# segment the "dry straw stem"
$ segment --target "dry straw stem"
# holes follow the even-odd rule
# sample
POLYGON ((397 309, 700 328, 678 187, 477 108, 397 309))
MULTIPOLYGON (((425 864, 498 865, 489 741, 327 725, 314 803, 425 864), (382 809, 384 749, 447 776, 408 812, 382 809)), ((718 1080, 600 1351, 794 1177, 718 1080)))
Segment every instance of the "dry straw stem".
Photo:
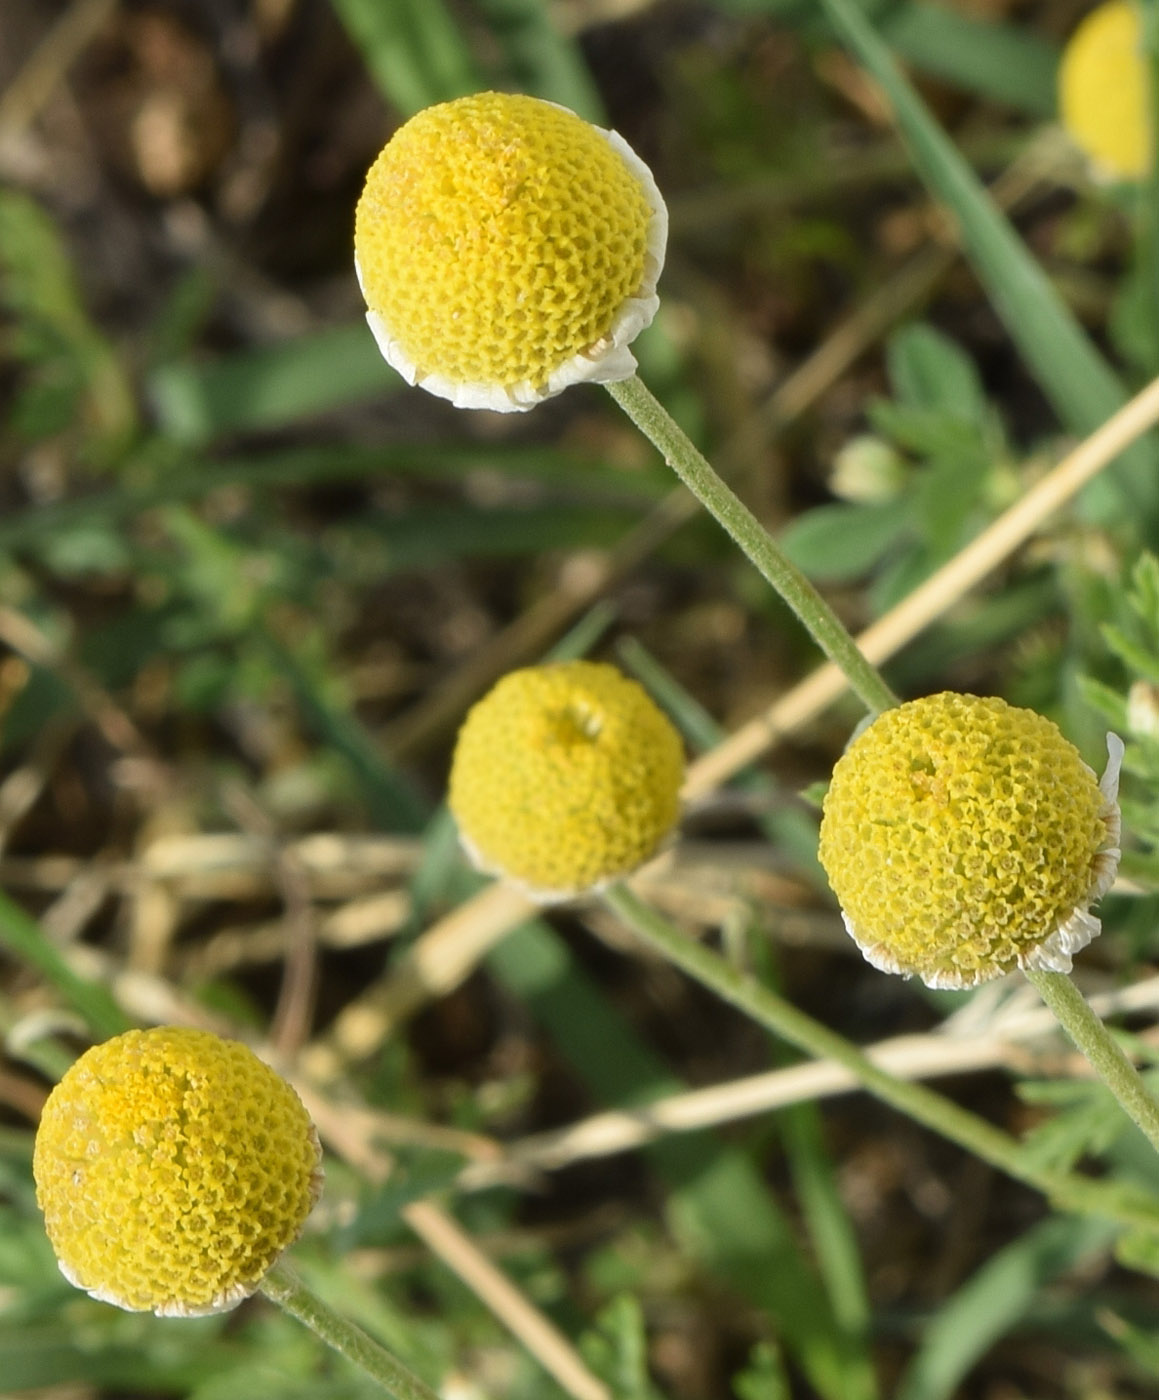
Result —
MULTIPOLYGON (((430 1199, 411 1203, 400 1210, 401 1217, 441 1261, 456 1274, 568 1394, 579 1400, 612 1400, 611 1392, 588 1368, 568 1339, 481 1250, 472 1238, 445 1212, 430 1199)), ((293 1076, 289 1077, 317 1127, 321 1139, 372 1182, 386 1181, 393 1162, 368 1127, 367 1110, 353 1111, 326 1098, 309 1083, 293 1076)), ((371 1127, 377 1115, 370 1115, 371 1127)))
POLYGON ((114 892, 115 886, 106 862, 98 856, 91 861, 89 868, 79 872, 52 904, 46 907, 38 920, 41 931, 48 941, 59 947, 65 947, 77 941, 114 892))
MULTIPOLYGON (((251 899, 281 892, 288 916, 264 923, 221 927, 205 942, 167 950, 166 967, 176 966, 182 981, 202 979, 248 964, 275 961, 300 948, 304 917, 308 914, 314 925, 310 932, 320 946, 348 948, 396 935, 412 914, 409 892, 396 883, 413 875, 421 853, 421 842, 409 839, 319 832, 296 840, 275 839, 273 832, 193 833, 173 829, 177 822, 161 823, 151 816, 137 861, 105 870, 106 882, 122 889, 138 904, 154 898, 161 909, 167 901, 176 927, 186 917, 188 904, 207 899, 251 899), (341 900, 335 907, 315 910, 315 902, 341 900)), ((0 860, 0 884, 54 888, 76 877, 64 862, 25 863, 0 860)))
POLYGON ((269 1034, 272 1047, 280 1058, 291 1060, 306 1040, 314 1018, 318 973, 318 920, 304 866, 295 856, 262 806, 240 781, 228 781, 221 786, 223 804, 245 832, 260 842, 284 908, 283 922, 289 939, 284 951, 282 980, 269 1034))
MULTIPOLYGON (((875 665, 885 661, 946 612, 1159 419, 1159 380, 1155 380, 1064 458, 1023 497, 941 569, 857 638, 860 649, 875 665)), ((400 1023, 427 1000, 458 987, 484 954, 516 925, 537 913, 535 906, 513 889, 498 883, 488 887, 433 925, 417 940, 391 980, 368 990, 338 1015, 327 1038, 309 1048, 311 1071, 328 1078, 339 1072, 344 1061, 372 1055, 400 1023)), ((690 766, 684 790, 685 800, 698 799, 724 783, 794 729, 804 725, 844 692, 847 682, 839 669, 827 662, 768 709, 690 766)))
MULTIPOLYGON (((252 832, 172 833, 158 835, 149 845, 138 864, 141 878, 172 882, 183 899, 248 899, 273 892, 267 842, 252 832)), ((387 880, 410 880, 421 859, 422 845, 419 839, 377 835, 321 832, 286 842, 285 849, 303 868, 313 897, 331 899, 379 891, 387 880)), ((3 867, 4 878, 22 879, 21 866, 3 867)))
MULTIPOLYGON (((202 943, 176 949, 179 980, 201 981, 247 966, 274 962, 285 955, 294 935, 283 920, 273 920, 262 923, 229 925, 219 928, 202 943)), ((406 890, 393 889, 363 898, 349 900, 318 918, 317 935, 320 946, 333 949, 351 949, 395 936, 405 928, 411 915, 412 903, 406 890)))
POLYGON ((0 97, 0 142, 22 134, 30 127, 72 65, 116 12, 118 0, 76 0, 53 25, 0 97))
POLYGON ((51 717, 43 724, 34 738, 30 757, 8 774, 0 785, 0 855, 5 851, 16 829, 41 796, 58 764, 75 734, 76 722, 73 718, 51 717))
MULTIPOLYGON (((976 539, 856 639, 861 652, 873 663, 880 665, 941 616, 1035 533, 1038 528, 1159 420, 1159 378, 1148 385, 1070 453, 976 539)), ((685 788, 686 799, 701 796, 727 781, 791 730, 807 722, 846 690, 846 680, 837 668, 827 663, 690 767, 685 788)))
POLYGON ((510 931, 538 912, 537 907, 515 888, 502 882, 491 883, 425 931, 401 960, 392 976, 349 1003, 334 1021, 328 1034, 305 1049, 302 1059, 309 1075, 323 1082, 340 1075, 346 1062, 368 1057, 377 1051, 398 1024, 429 1000, 452 991, 466 978, 482 957, 510 931))
POLYGON ((418 1201, 403 1208, 401 1214, 413 1231, 450 1267, 570 1395, 579 1400, 612 1400, 611 1390, 591 1372, 569 1341, 456 1224, 450 1216, 429 1201, 418 1201))
MULTIPOLYGON (((860 1083, 850 1071, 830 1060, 819 1060, 741 1078, 708 1088, 673 1095, 638 1110, 601 1112, 560 1129, 527 1137, 509 1145, 501 1160, 476 1163, 464 1169, 457 1182, 461 1189, 472 1190, 526 1178, 528 1172, 557 1170, 579 1161, 628 1151, 670 1134, 698 1130, 754 1116, 800 1102, 813 1101, 859 1089, 860 1083)), ((899 1079, 916 1080, 993 1068, 1011 1069, 1033 1060, 1023 1046, 1044 1037, 1057 1038, 1058 1023, 1045 1007, 1016 1005, 973 1033, 956 1033, 949 1027, 929 1034, 900 1036, 880 1041, 864 1051, 867 1057, 899 1079)), ((1153 978, 1132 987, 1090 998, 1099 1016, 1159 1009, 1159 978, 1153 978)), ((1075 1072, 1085 1077, 1091 1069, 1082 1056, 1072 1056, 1075 1072)))

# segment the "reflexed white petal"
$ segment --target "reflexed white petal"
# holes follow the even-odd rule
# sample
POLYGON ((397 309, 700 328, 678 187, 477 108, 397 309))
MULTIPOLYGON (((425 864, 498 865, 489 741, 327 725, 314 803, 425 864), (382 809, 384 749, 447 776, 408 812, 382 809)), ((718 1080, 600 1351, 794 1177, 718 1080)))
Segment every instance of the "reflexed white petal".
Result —
POLYGON ((867 961, 878 970, 895 975, 900 975, 907 978, 913 975, 911 970, 903 968, 886 947, 879 942, 871 941, 863 937, 845 912, 841 910, 841 916, 847 931, 867 961))
MULTIPOLYGON (((518 891, 533 903, 544 906, 574 901, 596 895, 625 877, 621 874, 610 876, 593 884, 564 890, 539 888, 512 876, 500 866, 488 860, 460 827, 458 831, 459 843, 473 868, 482 873, 501 880, 518 891)), ((671 847, 677 838, 675 829, 660 844, 649 858, 649 864, 671 847)))
POLYGON ((207 1316, 231 1310, 256 1291, 257 1283, 247 1286, 239 1283, 215 1296, 209 1304, 198 1307, 191 1307, 177 1301, 162 1305, 154 1309, 155 1315, 161 1317, 192 1317, 207 1316))
POLYGON ((1089 945, 1101 931, 1101 921, 1086 909, 1076 909, 1048 938, 1027 953, 1019 957, 1019 966, 1032 969, 1068 973, 1072 970, 1072 955, 1089 945))
MULTIPOLYGON (((209 1304, 198 1307, 193 1307, 176 1300, 152 1309, 156 1316, 173 1317, 189 1317, 206 1316, 233 1309, 256 1290, 257 1284, 248 1285, 236 1284, 215 1297, 209 1304)), ((87 1288, 70 1268, 58 1258, 58 1268, 65 1279, 73 1286, 85 1292, 93 1299, 126 1311, 138 1312, 143 1310, 128 1302, 119 1294, 112 1290, 101 1287, 87 1288)))
POLYGON ((1106 736, 1108 755, 1107 765, 1098 785, 1109 803, 1117 803, 1121 766, 1125 751, 1125 746, 1121 738, 1112 732, 1108 732, 1106 736))

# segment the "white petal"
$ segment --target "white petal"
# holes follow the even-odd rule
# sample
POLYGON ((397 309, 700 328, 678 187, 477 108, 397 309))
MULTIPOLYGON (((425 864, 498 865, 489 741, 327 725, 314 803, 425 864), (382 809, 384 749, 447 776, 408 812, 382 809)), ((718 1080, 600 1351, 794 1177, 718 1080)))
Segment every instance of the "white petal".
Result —
POLYGON ((1100 789, 1111 804, 1117 802, 1120 773, 1126 747, 1120 737, 1112 732, 1108 732, 1106 736, 1108 755, 1108 763, 1099 782, 1100 789))
POLYGON ((1121 815, 1117 800, 1120 772, 1125 746, 1117 734, 1107 733, 1108 763, 1099 784, 1106 803, 1104 814, 1107 827, 1106 841, 1096 855, 1094 863, 1094 879, 1088 900, 1088 905, 1096 902, 1112 887, 1121 857, 1121 815))
POLYGON ((1018 960, 1021 967, 1040 970, 1068 973, 1072 970, 1072 955, 1089 945, 1101 931, 1101 921, 1085 909, 1076 909, 1048 938, 1024 955, 1020 955, 1018 960))

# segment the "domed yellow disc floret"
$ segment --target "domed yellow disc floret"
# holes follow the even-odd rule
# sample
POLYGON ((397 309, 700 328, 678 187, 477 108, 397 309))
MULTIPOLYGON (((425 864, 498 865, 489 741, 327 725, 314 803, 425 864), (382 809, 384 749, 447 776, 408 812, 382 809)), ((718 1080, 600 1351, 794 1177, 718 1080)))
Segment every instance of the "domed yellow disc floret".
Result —
POLYGON ((683 747, 675 729, 642 688, 609 665, 580 661, 519 670, 508 675, 471 710, 458 736, 450 780, 449 802, 465 846, 479 868, 507 877, 538 899, 564 898, 601 886, 637 868, 654 853, 677 821, 683 770, 683 747))
POLYGON ((1138 6, 1125 0, 1111 0, 1092 11, 1076 29, 1064 53, 1059 72, 1059 100, 1061 121, 1073 140, 1093 162, 1097 170, 1112 179, 1139 180, 1149 168, 1151 147, 1148 88, 1138 6))
POLYGON ((1115 802, 1121 742, 1108 735, 1112 761, 1101 784, 1052 721, 998 699, 943 692, 884 712, 858 737, 835 766, 821 824, 820 855, 851 934, 870 962, 885 971, 919 975, 929 986, 966 988, 1021 966, 1068 971, 1072 952, 1086 945, 1101 927, 1088 908, 1111 885, 1118 860, 1119 816, 1115 802))
POLYGON ((626 346, 656 313, 655 290, 666 242, 666 211, 650 172, 619 136, 591 125, 563 107, 526 96, 490 92, 426 108, 397 131, 371 168, 355 215, 356 264, 371 327, 388 362, 407 379, 464 407, 522 410, 580 380, 606 382, 629 377, 637 363, 626 346))
POLYGON ((73 1284, 121 1308, 167 1315, 198 1315, 230 1308, 252 1292, 286 1246, 297 1237, 322 1184, 318 1140, 305 1109, 290 1086, 243 1045, 195 1029, 159 1028, 129 1032, 90 1049, 70 1068, 47 1100, 37 1136, 33 1163, 39 1204, 62 1271, 73 1284))

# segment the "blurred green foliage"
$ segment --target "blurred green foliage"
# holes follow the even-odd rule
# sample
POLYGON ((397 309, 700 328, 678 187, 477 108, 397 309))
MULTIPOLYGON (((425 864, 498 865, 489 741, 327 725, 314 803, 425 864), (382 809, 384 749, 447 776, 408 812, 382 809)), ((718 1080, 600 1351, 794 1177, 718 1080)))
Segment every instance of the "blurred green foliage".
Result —
MULTIPOLYGON (((585 401, 582 425, 543 409, 544 429, 478 427, 414 406, 361 324, 340 316, 280 339, 206 334, 226 275, 208 265, 185 271, 134 339, 109 328, 86 296, 76 248, 45 202, 11 188, 0 192, 0 349, 13 400, 0 439, 12 490, 0 530, 0 612, 31 622, 44 645, 24 652, 28 677, 3 714, 6 767, 26 762, 48 725, 91 719, 93 686, 129 706, 162 668, 165 698, 149 729, 203 825, 229 827, 221 781, 243 773, 286 828, 372 829, 422 841, 402 949, 424 921, 474 889, 437 802, 440 769, 390 751, 359 685, 382 659, 372 645, 391 586, 412 581, 425 609, 383 705, 398 707, 480 644, 470 626, 482 602, 517 618, 556 586, 559 560, 603 560, 665 507, 669 476, 585 401), (246 722, 291 736, 268 772, 237 737, 246 722), (445 593, 468 632, 439 652, 427 634, 445 593)), ((394 119, 479 86, 516 86, 607 121, 599 46, 625 46, 617 102, 648 105, 652 139, 674 182, 709 191, 674 242, 669 313, 640 353, 649 381, 707 449, 729 439, 765 324, 784 314, 776 368, 830 324, 825 288, 857 301, 889 261, 866 232, 911 176, 892 143, 857 127, 858 162, 826 164, 850 110, 815 73, 839 36, 889 95, 928 195, 952 209, 977 281, 945 306, 911 306, 850 382, 858 402, 834 414, 848 451, 837 474, 794 422, 782 445, 811 496, 781 533, 790 556, 863 618, 877 617, 959 550, 1058 456, 1060 435, 1093 429, 1159 361, 1151 307, 1156 245, 1145 210, 1124 193, 1083 186, 1065 219, 1093 230, 1089 257, 1043 263, 988 200, 980 180, 894 60, 1000 142, 1027 140, 1052 118, 1056 39, 1017 16, 1001 21, 923 0, 718 0, 706 9, 733 26, 681 47, 658 21, 652 43, 672 48, 639 85, 629 26, 576 39, 536 0, 334 0, 334 11, 394 119), (769 78, 793 64, 800 102, 769 78), (1022 367, 992 353, 1008 334, 1022 367)), ((1012 1210, 1007 1237, 940 1294, 906 1312, 859 1255, 866 1229, 849 1208, 848 1167, 814 1105, 746 1125, 659 1140, 641 1154, 648 1185, 595 1243, 564 1258, 526 1230, 504 1263, 622 1400, 664 1395, 651 1339, 703 1310, 729 1344, 715 1364, 738 1399, 946 1400, 960 1389, 1002 1338, 1030 1337, 1066 1353, 1081 1312, 1087 1353, 1135 1387, 1159 1367, 1150 1283, 1107 1275, 1110 1232, 1091 1223, 1012 1210)), ((1150 440, 990 584, 897 658, 890 675, 905 687, 980 684, 1042 707, 1092 749, 1104 720, 1128 738, 1123 808, 1130 837, 1123 868, 1147 895, 1159 887, 1159 562, 1159 472, 1150 440)), ((58 1275, 34 1205, 27 1129, 0 1129, 0 1374, 13 1392, 81 1384, 100 1394, 357 1398, 368 1388, 287 1320, 256 1304, 230 1318, 180 1322, 127 1316, 77 1295, 58 1275)), ((339 1165, 298 1258, 312 1285, 431 1378, 470 1373, 478 1393, 520 1398, 562 1394, 505 1336, 475 1296, 432 1261, 408 1255, 398 1205, 452 1183, 460 1158, 412 1150, 381 1190, 339 1165)), ((563 928, 533 918, 487 957, 492 999, 566 1085, 565 1104, 638 1108, 686 1084, 671 1062, 684 1036, 714 1040, 716 1022, 656 1035, 649 995, 597 977, 563 928)), ((673 621, 696 658, 677 678, 671 627, 655 626, 665 660, 620 637, 621 657, 663 701, 698 752, 720 741, 731 676, 746 710, 745 652, 774 654, 769 687, 801 660, 778 606, 753 597, 714 529, 699 520, 658 551, 657 577, 712 581, 705 607, 673 621), (715 624, 742 660, 729 666, 704 638, 715 624)), ((26 977, 38 978, 58 1017, 11 1046, 13 1061, 44 1077, 69 1058, 78 1032, 113 1033, 124 1016, 107 987, 2 896, 0 946, 17 972, 0 999, 0 1025, 11 1032, 26 977)), ((419 1050, 401 1038, 358 1076, 366 1101, 421 1118, 447 1110, 473 1131, 503 1133, 540 1091, 529 1067, 501 1086, 427 1081, 419 1050)), ((1044 1115, 1029 1148, 1054 1164, 1095 1161, 1111 1180, 1137 1181, 1140 1164, 1113 1106, 1096 1086, 1015 1075, 1025 1102, 1044 1115)), ((814 817, 787 792, 802 774, 780 781, 750 770, 735 783, 749 824, 820 903, 814 817)), ((1114 977, 1155 956, 1153 899, 1108 902, 1114 977)), ((523 1220, 523 1193, 505 1187, 455 1202, 472 1229, 501 1236, 523 1220)), ((269 988, 228 976, 183 991, 257 1019, 269 988)), ((843 991, 835 1000, 867 1039, 903 993, 843 991)), ((638 604, 629 591, 569 639, 583 650, 638 604)), ((785 977, 745 917, 736 945, 767 980, 785 977)), ((782 1062, 759 1036, 740 1048, 745 1068, 782 1062)), ((1155 1268, 1128 1240, 1119 1259, 1143 1275, 1155 1268)), ((368 953, 362 981, 398 953, 368 953)), ((764 487, 749 463, 741 489, 764 487)), ((929 1008, 909 998, 905 1025, 929 1008)))

